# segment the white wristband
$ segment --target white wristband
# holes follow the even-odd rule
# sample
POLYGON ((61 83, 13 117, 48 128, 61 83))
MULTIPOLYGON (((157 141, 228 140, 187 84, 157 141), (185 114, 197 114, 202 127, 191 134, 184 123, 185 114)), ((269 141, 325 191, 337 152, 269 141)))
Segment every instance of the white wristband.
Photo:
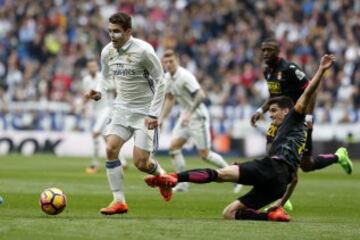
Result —
POLYGON ((305 117, 305 121, 308 122, 313 122, 313 115, 309 114, 308 113, 305 117))
POLYGON ((256 112, 262 114, 263 114, 263 109, 261 107, 257 109, 256 112))

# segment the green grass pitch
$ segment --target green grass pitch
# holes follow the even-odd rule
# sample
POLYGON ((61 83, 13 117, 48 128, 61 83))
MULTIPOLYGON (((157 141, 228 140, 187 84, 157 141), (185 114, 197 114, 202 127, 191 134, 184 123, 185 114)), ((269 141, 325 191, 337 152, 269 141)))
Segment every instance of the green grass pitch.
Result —
MULTIPOLYGON (((143 181, 143 174, 131 166, 126 172, 126 196, 130 211, 126 215, 106 216, 99 215, 99 209, 107 205, 112 199, 103 167, 96 175, 88 175, 83 172, 90 159, 57 157, 49 155, 38 155, 30 157, 16 155, 0 156, 0 194, 6 200, 0 207, 0 239, 12 240, 17 239, 59 239, 63 240, 76 239, 154 239, 158 240, 181 239, 247 239, 252 240, 263 239, 360 239, 360 175, 359 171, 360 163, 355 162, 353 175, 347 176, 338 165, 334 165, 324 170, 312 173, 301 173, 298 187, 292 198, 295 210, 290 213, 293 221, 286 223, 223 220, 221 214, 224 207, 240 195, 246 192, 249 188, 245 187, 239 195, 232 193, 232 184, 228 183, 219 184, 191 185, 191 191, 187 193, 176 193, 170 203, 163 202, 157 189, 150 189, 143 181), (59 216, 48 216, 41 212, 38 201, 41 191, 48 187, 59 187, 67 194, 68 206, 59 216)), ((209 166, 196 158, 189 158, 187 162, 189 168, 209 166)), ((160 158, 160 162, 166 169, 171 170, 169 158, 160 158)), ((228 159, 229 163, 235 159, 228 159)))

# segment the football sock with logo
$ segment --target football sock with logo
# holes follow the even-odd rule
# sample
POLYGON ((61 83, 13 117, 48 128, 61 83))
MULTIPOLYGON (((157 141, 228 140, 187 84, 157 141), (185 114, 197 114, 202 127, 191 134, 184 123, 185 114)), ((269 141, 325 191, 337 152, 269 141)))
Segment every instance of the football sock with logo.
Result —
POLYGON ((107 160, 105 166, 106 164, 106 171, 109 184, 111 190, 113 194, 114 201, 119 202, 125 202, 124 189, 123 185, 124 177, 123 171, 122 169, 120 160, 116 159, 118 160, 107 160))
POLYGON ((330 165, 338 162, 338 157, 334 154, 320 154, 314 159, 313 160, 313 165, 312 170, 315 170, 324 168, 330 165))
POLYGON ((185 171, 177 174, 178 182, 186 182, 199 183, 199 184, 212 182, 216 181, 218 176, 218 172, 216 170, 210 169, 192 169, 194 170, 185 171))
POLYGON ((148 168, 145 170, 143 171, 149 174, 156 175, 162 175, 166 173, 165 171, 155 159, 151 158, 149 161, 148 168))

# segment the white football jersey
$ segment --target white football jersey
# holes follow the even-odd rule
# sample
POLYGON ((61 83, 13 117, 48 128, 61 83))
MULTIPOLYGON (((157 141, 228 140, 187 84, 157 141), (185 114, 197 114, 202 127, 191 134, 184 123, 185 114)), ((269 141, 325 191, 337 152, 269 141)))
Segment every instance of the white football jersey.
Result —
MULTIPOLYGON (((97 112, 101 111, 107 107, 111 107, 112 105, 113 100, 113 96, 112 92, 109 92, 114 88, 110 85, 108 85, 102 95, 102 98, 98 101, 89 101, 89 105, 90 103, 92 108, 93 112, 97 112)), ((94 77, 89 74, 85 76, 82 80, 82 88, 83 92, 87 92, 92 89, 96 89, 102 80, 102 74, 98 71, 95 76, 96 77, 94 77)))
POLYGON ((107 82, 113 81, 117 94, 113 107, 121 112, 140 113, 157 117, 160 115, 165 93, 165 86, 163 76, 163 70, 159 58, 157 57, 153 48, 150 44, 142 40, 130 36, 130 39, 119 49, 113 47, 111 42, 105 46, 101 53, 101 60, 103 80, 101 85, 96 90, 103 92, 108 84, 107 82))
MULTIPOLYGON (((180 66, 179 65, 176 71, 172 76, 168 71, 165 75, 166 87, 166 93, 171 93, 179 104, 181 108, 181 111, 190 111, 193 104, 193 98, 196 91, 200 89, 200 86, 194 75, 186 69, 180 66)), ((202 102, 198 107, 193 114, 193 118, 208 118, 208 112, 206 107, 202 102)))

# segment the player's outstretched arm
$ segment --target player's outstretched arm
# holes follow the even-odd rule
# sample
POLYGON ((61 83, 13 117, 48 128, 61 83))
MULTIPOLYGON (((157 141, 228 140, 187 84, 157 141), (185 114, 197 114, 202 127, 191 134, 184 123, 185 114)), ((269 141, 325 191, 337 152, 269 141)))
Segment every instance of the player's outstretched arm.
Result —
POLYGON ((306 110, 309 104, 319 85, 323 75, 333 64, 335 60, 335 56, 333 55, 329 55, 325 54, 321 59, 319 67, 317 71, 310 82, 309 86, 306 88, 304 92, 296 103, 295 108, 296 111, 303 114, 306 113, 306 110))
POLYGON ((269 99, 267 100, 263 103, 261 107, 259 107, 255 113, 251 116, 250 122, 253 127, 256 127, 256 123, 260 118, 263 114, 267 112, 269 108, 269 99))
POLYGON ((279 202, 279 206, 283 207, 288 200, 289 200, 297 185, 298 181, 298 174, 297 170, 294 174, 292 181, 288 184, 287 189, 285 193, 282 198, 281 198, 279 202))

